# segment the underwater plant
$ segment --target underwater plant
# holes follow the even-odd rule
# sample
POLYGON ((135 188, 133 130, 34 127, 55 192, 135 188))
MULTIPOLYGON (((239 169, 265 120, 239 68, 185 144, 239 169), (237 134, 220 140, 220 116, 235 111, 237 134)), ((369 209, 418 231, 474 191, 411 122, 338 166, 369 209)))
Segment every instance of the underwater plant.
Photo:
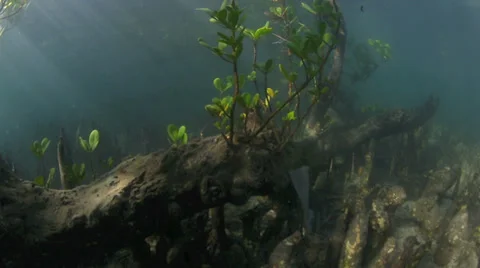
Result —
POLYGON ((392 57, 391 52, 391 48, 390 44, 384 42, 380 40, 368 39, 368 44, 375 49, 376 52, 380 55, 383 60, 387 61, 391 59, 392 57))
POLYGON ((72 185, 77 185, 81 183, 85 177, 86 171, 86 167, 85 163, 80 163, 82 164, 74 164, 71 166, 70 173, 68 177, 69 181, 72 185))
POLYGON ((104 161, 104 162, 109 169, 113 168, 114 162, 114 161, 113 157, 108 157, 107 160, 104 161))
POLYGON ((351 47, 351 55, 347 56, 346 61, 351 61, 348 67, 349 71, 345 71, 345 73, 350 79, 351 86, 359 82, 364 82, 371 78, 372 76, 381 65, 378 59, 379 57, 382 63, 386 63, 392 59, 391 51, 391 47, 389 44, 377 39, 369 39, 365 42, 356 42, 352 37, 348 41, 348 46, 351 47))
MULTIPOLYGON (((93 153, 99 144, 100 139, 100 135, 98 130, 94 129, 90 133, 88 141, 79 136, 79 142, 83 150, 91 154, 93 153)), ((91 168, 92 176, 95 179, 96 176, 93 163, 93 156, 91 156, 90 159, 90 164, 91 168)))
POLYGON ((16 15, 27 8, 30 2, 29 0, 0 0, 0 36, 4 34, 3 33, 11 28, 11 25, 14 19, 18 18, 17 17, 16 15))
POLYGON ((42 186, 48 189, 50 186, 51 182, 55 176, 56 170, 55 168, 50 168, 46 182, 44 176, 41 175, 36 177, 34 180, 34 183, 40 186, 42 186))
POLYGON ((39 162, 39 167, 40 167, 38 171, 39 175, 33 180, 39 185, 43 186, 45 185, 46 169, 45 157, 44 157, 46 152, 49 147, 51 141, 47 138, 46 137, 41 140, 42 141, 35 140, 32 144, 30 148, 32 152, 37 158, 39 162))
POLYGON ((183 125, 179 127, 173 124, 169 124, 167 127, 167 132, 169 137, 169 141, 175 146, 182 144, 186 144, 188 141, 188 135, 186 131, 186 126, 183 125))
POLYGON ((208 14, 212 23, 220 26, 224 30, 217 32, 217 45, 211 45, 199 37, 198 42, 208 49, 215 55, 231 66, 232 74, 224 78, 217 77, 213 81, 213 85, 219 92, 219 96, 212 99, 212 103, 204 107, 217 120, 214 124, 220 131, 225 140, 230 144, 238 142, 235 138, 236 132, 242 130, 247 142, 253 139, 275 123, 275 119, 279 117, 283 120, 280 133, 277 135, 279 144, 284 144, 291 139, 313 107, 323 95, 329 92, 331 81, 323 77, 325 66, 336 43, 334 32, 338 30, 340 13, 327 2, 319 1, 314 1, 312 6, 302 2, 303 8, 316 16, 324 18, 316 23, 315 27, 311 28, 301 22, 294 12, 292 7, 284 4, 270 7, 270 12, 274 21, 282 21, 289 26, 284 35, 277 34, 269 21, 257 29, 249 29, 244 24, 246 17, 242 9, 233 1, 224 1, 219 9, 213 10, 206 8, 197 9, 208 14), (288 52, 287 56, 289 64, 284 64, 273 59, 268 59, 264 62, 258 61, 258 43, 263 39, 272 35, 278 38, 288 52), (239 72, 239 58, 244 52, 244 38, 249 38, 252 44, 253 68, 249 74, 243 74, 239 72), (268 76, 275 72, 275 65, 279 74, 288 81, 288 88, 284 90, 271 89, 268 85, 268 76), (300 103, 302 98, 309 98, 306 111, 300 110, 300 103), (257 74, 261 74, 263 78, 263 88, 259 83, 257 74), (289 124, 297 120, 297 127, 292 129, 289 124), (276 104, 272 105, 273 98, 277 100, 276 104), (256 90, 254 94, 250 93, 251 89, 256 90), (239 106, 243 111, 237 112, 239 106), (251 129, 252 121, 255 127, 251 129), (284 96, 283 100, 278 96, 284 96), (251 88, 246 87, 252 84, 251 88))
POLYGON ((50 144, 50 140, 48 138, 44 138, 40 141, 37 141, 37 140, 33 142, 30 149, 39 159, 42 159, 44 156, 50 144))

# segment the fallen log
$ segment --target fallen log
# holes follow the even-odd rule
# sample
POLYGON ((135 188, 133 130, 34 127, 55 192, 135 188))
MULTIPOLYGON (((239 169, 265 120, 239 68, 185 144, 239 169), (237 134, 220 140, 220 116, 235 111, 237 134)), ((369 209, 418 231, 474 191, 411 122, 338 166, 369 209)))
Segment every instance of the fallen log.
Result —
MULTIPOLYGON (((217 136, 200 139, 183 146, 174 147, 165 152, 159 152, 127 159, 110 172, 92 183, 69 190, 46 189, 12 176, 5 168, 0 171, 0 259, 5 266, 20 267, 77 267, 81 265, 102 265, 109 256, 122 249, 129 248, 134 252, 150 251, 144 239, 152 234, 164 236, 171 240, 177 233, 182 220, 227 203, 244 204, 250 196, 278 193, 291 183, 286 175, 288 171, 306 165, 316 165, 319 159, 335 152, 350 149, 370 139, 377 139, 423 125, 435 112, 439 101, 431 98, 424 106, 411 110, 396 110, 370 119, 358 126, 339 133, 292 142, 281 151, 273 151, 263 144, 258 145, 242 144, 233 149, 227 145, 222 137, 217 136)), ((164 262, 166 250, 156 253, 164 262)))

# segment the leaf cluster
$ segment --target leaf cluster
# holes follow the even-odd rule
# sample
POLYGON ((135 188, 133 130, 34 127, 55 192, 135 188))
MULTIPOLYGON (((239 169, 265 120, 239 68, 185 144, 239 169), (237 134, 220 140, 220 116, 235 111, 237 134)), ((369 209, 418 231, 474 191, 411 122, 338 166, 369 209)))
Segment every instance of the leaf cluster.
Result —
POLYGON ((49 139, 45 137, 40 141, 35 140, 32 144, 30 148, 32 152, 35 156, 42 159, 49 146, 51 141, 49 139))
POLYGON ((34 183, 40 186, 44 187, 48 189, 50 186, 51 182, 55 176, 56 172, 56 169, 54 168, 50 168, 47 179, 46 181, 44 175, 40 175, 35 178, 34 179, 34 183))
POLYGON ((377 39, 376 40, 372 39, 368 39, 368 44, 375 49, 376 52, 381 56, 383 60, 387 61, 391 59, 392 58, 391 51, 391 47, 389 44, 377 39))
POLYGON ((87 152, 94 152, 97 147, 99 144, 100 139, 100 135, 98 130, 95 129, 91 131, 88 141, 79 136, 79 141, 82 148, 87 152))
POLYGON ((186 126, 183 125, 179 127, 173 124, 169 124, 167 127, 167 130, 170 142, 174 145, 186 144, 188 141, 188 135, 186 131, 186 126))
MULTIPOLYGON (((257 130, 250 134, 251 138, 259 134, 278 115, 283 114, 282 118, 284 122, 296 121, 300 124, 306 115, 299 116, 301 93, 306 92, 310 99, 310 105, 314 105, 321 95, 328 93, 328 84, 321 80, 325 64, 336 44, 333 27, 338 26, 338 15, 328 3, 316 0, 312 6, 302 3, 302 7, 315 16, 321 16, 326 19, 319 20, 313 29, 302 23, 295 15, 291 6, 273 6, 269 8, 273 21, 281 24, 279 28, 283 34, 276 33, 270 21, 256 29, 246 28, 242 23, 247 19, 242 9, 237 6, 233 0, 229 2, 225 0, 218 10, 213 10, 204 8, 198 9, 207 13, 210 17, 211 22, 221 26, 224 31, 217 32, 217 45, 212 45, 199 38, 199 43, 221 59, 232 65, 232 75, 223 78, 217 77, 213 79, 213 87, 219 91, 219 96, 212 99, 211 103, 205 106, 206 111, 217 120, 214 124, 225 138, 232 138, 234 130, 243 129, 249 118, 245 115, 250 111, 255 111, 263 120, 263 124, 257 130), (280 39, 281 43, 288 51, 288 60, 290 64, 275 63, 275 59, 268 59, 264 62, 258 62, 257 57, 258 49, 257 44, 266 37, 272 35, 280 39), (244 37, 251 41, 253 47, 252 52, 253 56, 252 71, 248 74, 242 74, 238 72, 238 59, 244 50, 244 37), (268 87, 268 76, 275 72, 274 65, 278 66, 277 73, 281 74, 288 82, 288 89, 282 96, 287 95, 286 99, 278 99, 279 91, 268 87), (244 110, 239 115, 241 120, 236 120, 238 115, 234 110, 237 104, 244 110), (259 81, 263 77, 263 89, 259 85, 259 81), (272 100, 277 97, 277 102, 272 106, 272 100), (251 89, 255 89, 256 93, 251 93, 251 89), (287 24, 289 29, 285 31, 287 24)), ((289 126, 285 122, 282 127, 289 126)), ((293 135, 287 135, 286 140, 293 135)))

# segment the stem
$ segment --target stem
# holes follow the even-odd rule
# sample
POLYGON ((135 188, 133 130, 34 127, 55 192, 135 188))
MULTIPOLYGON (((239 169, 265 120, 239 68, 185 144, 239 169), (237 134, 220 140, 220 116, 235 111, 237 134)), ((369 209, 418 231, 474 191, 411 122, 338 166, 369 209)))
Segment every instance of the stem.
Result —
MULTIPOLYGON (((257 54, 258 54, 257 49, 257 43, 255 40, 253 43, 253 53, 252 68, 254 72, 256 72, 257 54)), ((249 118, 249 115, 251 111, 248 109, 246 109, 244 122, 243 127, 244 125, 244 131, 245 135, 248 135, 247 130, 247 126, 249 118)), ((258 85, 256 74, 255 73, 255 77, 253 80, 254 85, 257 93, 260 94, 260 91, 258 85)))
MULTIPOLYGON (((256 67, 255 66, 257 62, 257 53, 258 55, 257 49, 257 45, 256 41, 254 41, 253 46, 253 60, 252 67, 253 71, 256 71, 256 67)), ((260 93, 256 76, 255 75, 255 79, 253 81, 255 88, 257 93, 260 93)))
MULTIPOLYGON (((296 132, 302 123, 307 114, 309 114, 311 110, 316 102, 317 101, 312 100, 312 102, 307 109, 307 111, 304 115, 300 117, 300 112, 301 99, 299 95, 297 98, 297 102, 295 107, 296 115, 300 118, 302 119, 298 120, 297 125, 293 131, 286 140, 289 140, 296 132)), ((307 62, 303 59, 301 59, 302 64, 305 74, 305 80, 309 79, 308 78, 309 69, 307 65, 307 62)), ((317 85, 315 83, 315 76, 313 76, 314 82, 314 89, 317 85)), ((320 71, 318 75, 321 75, 320 71)), ((296 86, 295 84, 295 89, 297 90, 296 86)))
POLYGON ((90 163, 92 175, 92 178, 95 179, 96 177, 96 176, 93 165, 93 156, 91 156, 90 159, 90 163))
MULTIPOLYGON (((234 47, 233 48, 233 54, 235 58, 234 59, 232 63, 233 67, 234 85, 234 91, 232 107, 230 115, 230 136, 229 138, 231 143, 233 143, 234 129, 234 123, 235 111, 237 99, 240 93, 239 79, 238 70, 238 62, 237 57, 240 56, 236 54, 238 50, 236 46, 234 47)), ((236 38, 236 34, 234 29, 232 32, 232 37, 235 41, 236 38)))
POLYGON ((293 94, 278 108, 267 118, 261 127, 257 130, 253 136, 254 137, 258 135, 261 131, 263 131, 270 121, 284 108, 289 104, 290 104, 292 100, 300 94, 308 85, 313 78, 313 76, 311 77, 303 83, 299 90, 298 90, 293 94))
POLYGON ((41 159, 42 165, 42 171, 41 173, 44 177, 46 183, 47 176, 46 175, 46 172, 47 174, 46 169, 45 158, 46 157, 42 156, 42 161, 41 159))

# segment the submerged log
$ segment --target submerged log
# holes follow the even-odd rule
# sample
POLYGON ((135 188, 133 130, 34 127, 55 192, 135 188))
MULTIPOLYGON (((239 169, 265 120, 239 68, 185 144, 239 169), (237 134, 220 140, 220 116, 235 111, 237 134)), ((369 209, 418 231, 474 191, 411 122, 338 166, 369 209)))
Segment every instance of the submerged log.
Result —
POLYGON ((233 149, 226 144, 222 137, 210 137, 190 142, 186 145, 172 148, 165 152, 158 152, 129 159, 121 163, 113 170, 92 183, 69 190, 57 190, 47 189, 14 177, 6 169, 0 172, 0 260, 6 265, 17 267, 54 267, 104 264, 105 259, 121 249, 128 248, 135 252, 151 251, 144 239, 155 233, 164 241, 157 248, 159 259, 164 262, 166 253, 180 234, 179 227, 184 219, 196 217, 202 222, 205 210, 229 203, 240 205, 245 203, 249 197, 256 195, 267 195, 280 192, 291 183, 286 175, 288 171, 303 165, 314 165, 323 155, 333 153, 338 150, 348 150, 372 138, 380 138, 420 126, 434 114, 438 101, 430 99, 423 107, 412 110, 398 110, 370 119, 363 124, 340 133, 294 142, 285 147, 285 151, 275 152, 265 146, 242 144, 233 149))

